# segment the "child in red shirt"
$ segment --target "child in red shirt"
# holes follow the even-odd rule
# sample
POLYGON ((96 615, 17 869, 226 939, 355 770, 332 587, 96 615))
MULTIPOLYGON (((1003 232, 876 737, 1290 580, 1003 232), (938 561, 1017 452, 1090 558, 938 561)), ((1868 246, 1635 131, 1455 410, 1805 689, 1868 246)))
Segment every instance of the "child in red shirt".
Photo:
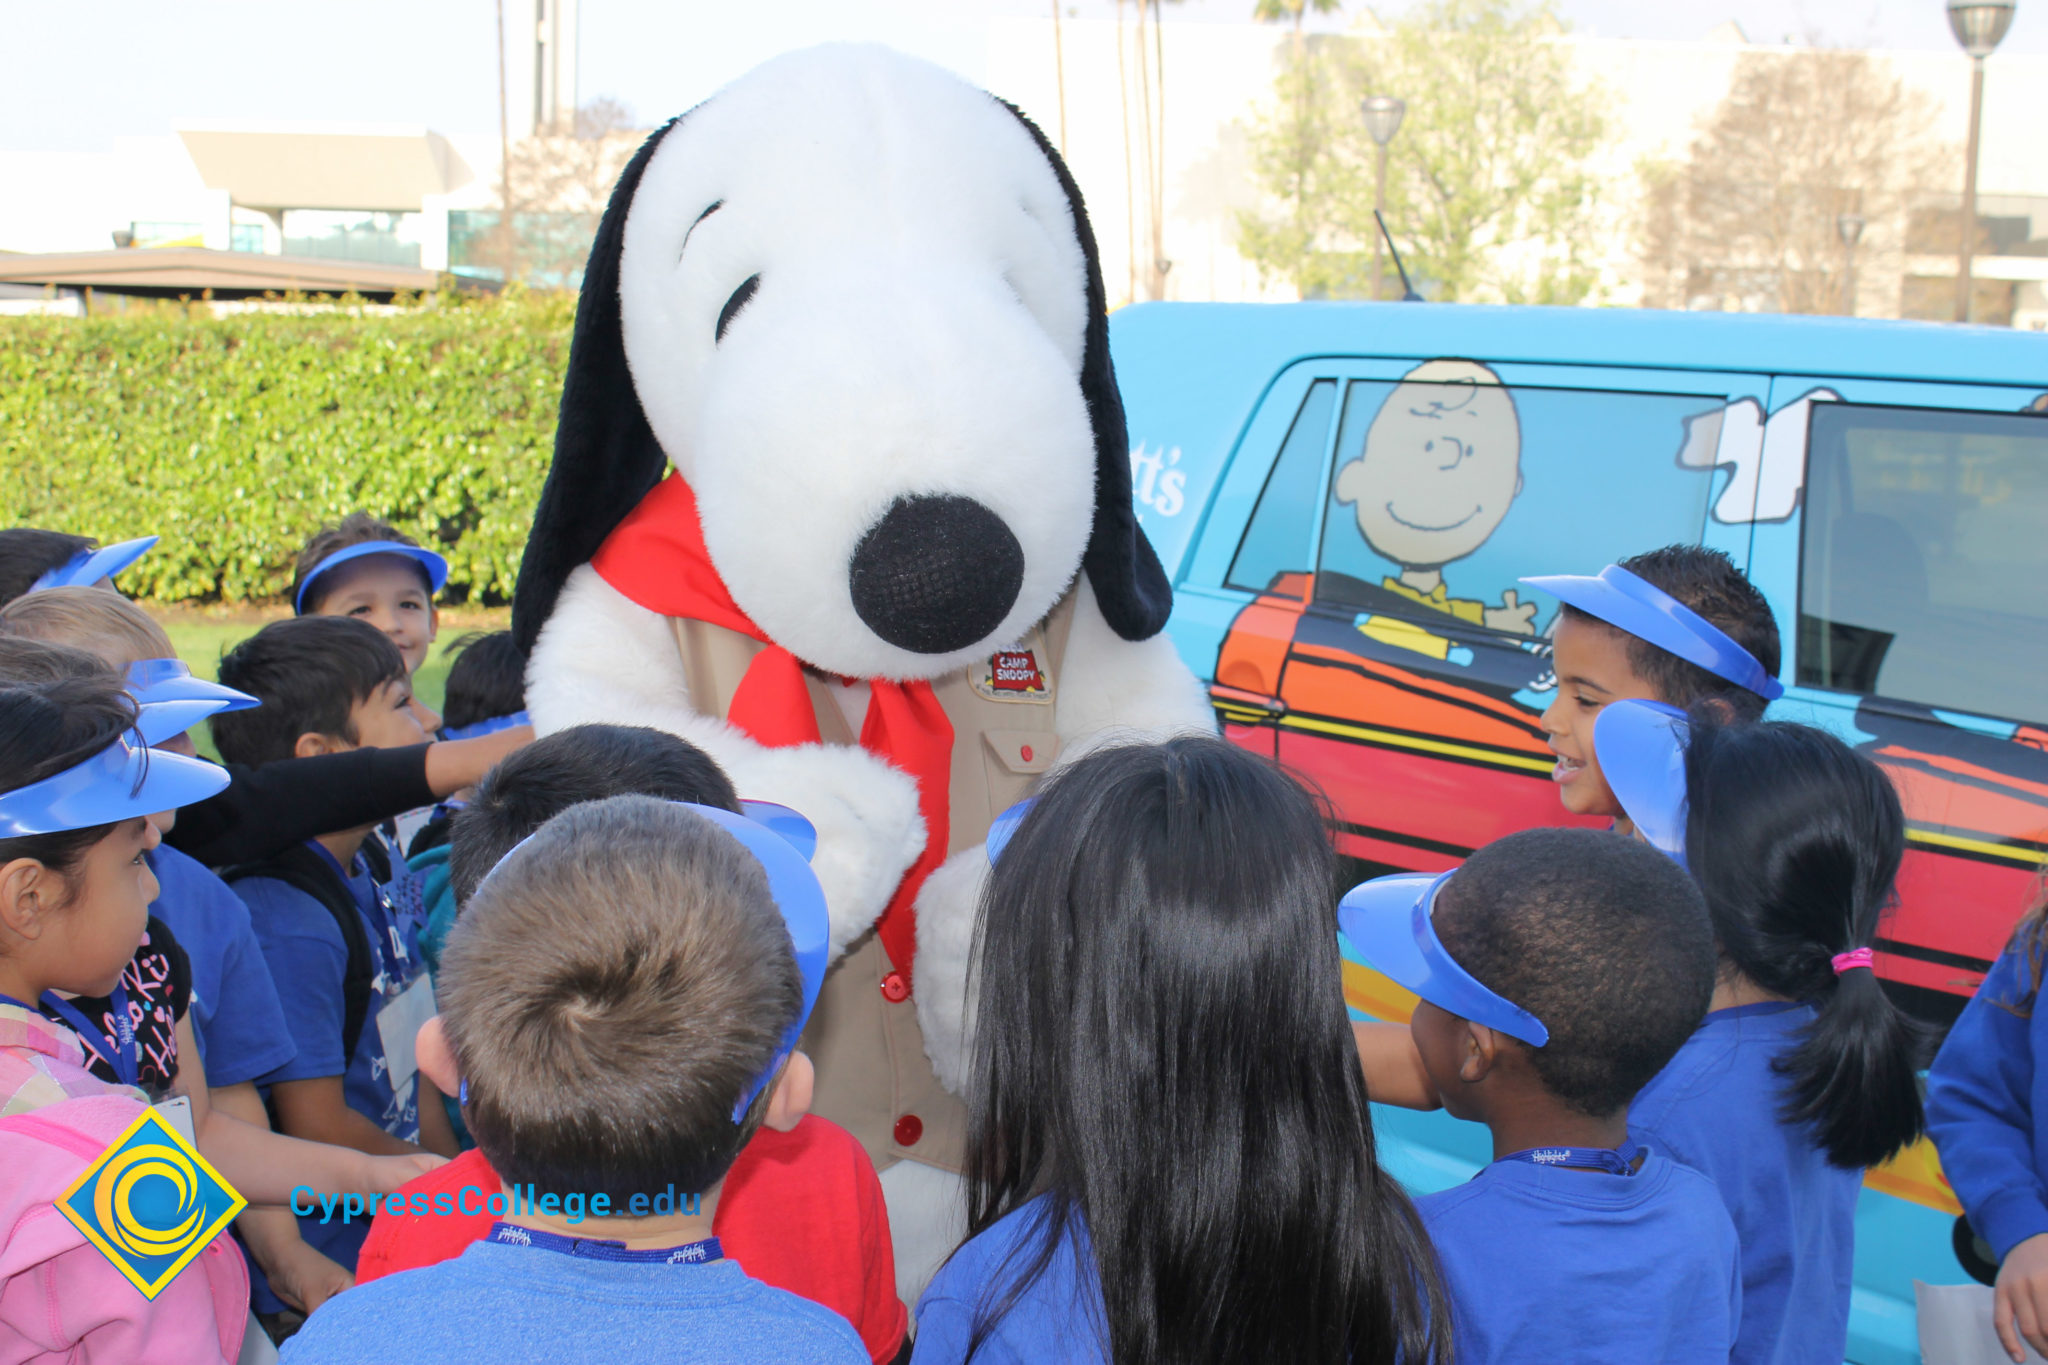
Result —
MULTIPOLYGON (((828 1307, 848 1318, 877 1364, 908 1359, 907 1310, 896 1296, 893 1248, 880 1184, 865 1150, 847 1131, 808 1114, 788 1133, 763 1126, 739 1155, 726 1178, 714 1213, 714 1230, 728 1254, 753 1277, 828 1307)), ((586 724, 542 738, 506 759, 476 788, 474 800, 453 820, 450 871, 458 912, 490 869, 519 842, 569 805, 621 795, 642 795, 740 810, 730 781, 707 755, 672 735, 635 727, 586 724)), ((450 1260, 487 1235, 496 1218, 483 1205, 503 1184, 481 1151, 471 1150, 381 1201, 358 1260, 357 1282, 450 1260)))

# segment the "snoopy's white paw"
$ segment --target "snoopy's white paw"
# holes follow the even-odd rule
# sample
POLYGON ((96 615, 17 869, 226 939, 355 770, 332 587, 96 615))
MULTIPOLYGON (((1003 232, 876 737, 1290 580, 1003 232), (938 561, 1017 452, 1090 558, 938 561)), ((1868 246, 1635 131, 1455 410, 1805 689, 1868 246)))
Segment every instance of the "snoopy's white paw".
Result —
POLYGON ((818 845, 811 863, 825 893, 830 924, 830 949, 834 958, 874 923, 925 846, 925 825, 919 809, 917 786, 910 777, 864 750, 840 745, 806 745, 768 751, 746 775, 741 795, 785 803, 807 816, 818 832, 818 845))
POLYGON ((919 1023, 926 1051, 940 1082, 955 1094, 964 1095, 970 1061, 974 1003, 969 994, 970 965, 979 899, 988 871, 987 854, 979 844, 955 854, 926 880, 917 898, 917 945, 914 980, 919 1023))

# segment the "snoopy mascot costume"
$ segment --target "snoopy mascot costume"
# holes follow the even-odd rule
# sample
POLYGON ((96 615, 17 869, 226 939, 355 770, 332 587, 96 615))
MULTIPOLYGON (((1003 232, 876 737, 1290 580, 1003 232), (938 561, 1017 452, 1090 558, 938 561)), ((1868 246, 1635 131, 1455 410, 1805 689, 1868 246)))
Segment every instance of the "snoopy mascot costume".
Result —
POLYGON ((875 46, 831 45, 776 57, 652 135, 623 172, 597 233, 581 291, 553 459, 517 584, 513 628, 529 656, 528 708, 543 734, 587 721, 659 726, 715 757, 744 796, 791 805, 814 822, 836 960, 802 1044, 817 1066, 815 1111, 851 1130, 881 1170, 905 1298, 914 1295, 961 1234, 969 959, 991 818, 1029 795, 1038 777, 1105 740, 1214 729, 1205 696, 1163 635, 1171 588, 1133 513, 1125 419, 1110 362, 1104 292, 1093 238, 1072 176, 1041 133, 1015 109, 940 68, 875 46))

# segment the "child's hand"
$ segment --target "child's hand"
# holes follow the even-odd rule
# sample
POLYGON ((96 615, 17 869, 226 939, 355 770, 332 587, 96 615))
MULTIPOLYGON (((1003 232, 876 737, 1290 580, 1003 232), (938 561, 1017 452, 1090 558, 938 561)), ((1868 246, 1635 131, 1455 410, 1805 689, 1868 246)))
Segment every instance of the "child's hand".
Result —
POLYGON ((263 1267, 272 1290, 288 1305, 308 1317, 328 1299, 354 1286, 355 1280, 348 1270, 299 1239, 278 1242, 273 1256, 264 1261, 263 1267))
POLYGON ((2021 1343, 2022 1339, 2040 1353, 2048 1356, 2048 1234, 2039 1234, 2016 1244, 2001 1265, 1996 1278, 1994 1324, 2003 1345, 2015 1363, 2026 1359, 2021 1343))
POLYGON ((388 1193, 396 1191, 407 1182, 447 1163, 447 1158, 431 1153, 420 1153, 384 1156, 366 1156, 363 1161, 364 1172, 359 1188, 366 1193, 388 1193))

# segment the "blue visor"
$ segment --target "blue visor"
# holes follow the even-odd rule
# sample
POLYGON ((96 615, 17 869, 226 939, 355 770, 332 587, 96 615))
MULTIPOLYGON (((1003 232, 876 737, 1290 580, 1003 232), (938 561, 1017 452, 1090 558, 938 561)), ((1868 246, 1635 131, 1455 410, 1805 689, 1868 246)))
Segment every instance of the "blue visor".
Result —
POLYGON ((155 750, 133 741, 142 737, 131 732, 90 759, 35 783, 0 794, 0 837, 17 837, 82 829, 179 808, 214 795, 230 784, 226 769, 198 759, 155 750))
POLYGON ((457 740, 475 738, 512 728, 532 724, 528 711, 521 710, 510 714, 493 717, 461 727, 444 727, 440 737, 445 740, 457 740))
MULTIPOLYGON (((761 1075, 740 1098, 732 1114, 737 1124, 795 1047, 816 1002, 829 961, 829 922, 821 885, 800 848, 771 824, 715 807, 693 803, 677 803, 707 819, 738 840, 761 865, 767 875, 770 891, 789 931, 795 958, 803 983, 803 1003, 798 1017, 791 1025, 778 1052, 761 1075)), ((756 807, 787 829, 792 818, 809 828, 809 822, 790 809, 761 803, 756 807)), ((815 830, 809 840, 815 846, 815 830)))
POLYGON ((139 718, 136 728, 147 745, 154 746, 183 734, 200 721, 231 707, 218 701, 192 699, 142 703, 138 705, 139 718))
POLYGON ((324 574, 344 563, 372 555, 385 554, 401 556, 417 563, 426 574, 430 585, 430 596, 439 592, 445 584, 449 571, 447 562, 442 556, 420 547, 392 541, 370 541, 349 546, 336 552, 320 562, 305 576, 296 593, 294 603, 295 613, 303 614, 305 597, 312 584, 324 574))
POLYGON ((128 690, 137 701, 144 704, 175 701, 206 701, 219 703, 217 711, 245 710, 261 705, 258 698, 229 687, 194 676, 187 665, 175 658, 141 660, 131 664, 127 670, 128 690))
POLYGON ((30 592, 51 588, 71 586, 92 586, 104 578, 110 579, 129 566, 158 543, 159 536, 147 536, 94 549, 81 551, 63 564, 44 573, 30 586, 30 592))
POLYGON ((773 831, 797 850, 807 863, 814 857, 817 843, 817 834, 814 825, 803 815, 788 807, 765 801, 741 800, 740 805, 746 818, 773 831))
POLYGON ((1644 840, 1685 867, 1685 839, 1688 812, 1685 755, 1690 730, 1683 711, 1660 702, 1629 699, 1604 706, 1594 725, 1594 746, 1600 770, 1619 805, 1644 840))
POLYGON ((1493 992, 1467 973, 1450 955, 1435 934, 1432 919, 1436 894, 1452 873, 1438 874, 1399 874, 1377 878, 1353 888, 1340 902, 1339 923, 1355 950, 1378 972, 1447 1012, 1507 1034, 1538 1048, 1548 1044, 1548 1029, 1534 1015, 1493 992))
POLYGON ((1642 639, 1772 702, 1783 694, 1783 685, 1765 671, 1756 658, 1721 630, 1672 597, 1619 565, 1609 565, 1595 577, 1565 575, 1524 577, 1519 582, 1548 593, 1583 612, 1642 639))
POLYGON ((1003 851, 1033 806, 1035 798, 1027 798, 1006 809, 992 821, 984 842, 987 858, 992 868, 997 863, 1003 851))

